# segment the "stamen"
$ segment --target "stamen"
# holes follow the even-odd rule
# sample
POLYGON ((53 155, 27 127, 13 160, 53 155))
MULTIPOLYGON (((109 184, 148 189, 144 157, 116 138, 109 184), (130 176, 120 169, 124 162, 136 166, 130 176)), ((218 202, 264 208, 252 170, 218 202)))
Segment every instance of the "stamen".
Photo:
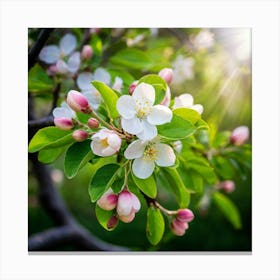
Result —
POLYGON ((156 160, 158 156, 158 152, 153 145, 151 146, 147 146, 146 150, 144 152, 144 159, 149 160, 155 161, 156 160))

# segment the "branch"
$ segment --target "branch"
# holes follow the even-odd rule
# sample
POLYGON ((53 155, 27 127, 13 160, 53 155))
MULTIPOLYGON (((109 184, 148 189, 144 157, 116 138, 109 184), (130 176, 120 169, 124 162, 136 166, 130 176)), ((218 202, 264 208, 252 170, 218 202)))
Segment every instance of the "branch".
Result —
POLYGON ((41 119, 33 120, 29 120, 28 123, 28 127, 33 129, 37 129, 37 130, 44 127, 49 126, 50 126, 54 125, 53 116, 49 115, 48 116, 40 118, 41 119))
POLYGON ((55 28, 44 28, 46 29, 41 29, 39 36, 36 42, 31 49, 28 54, 28 71, 33 67, 37 60, 38 55, 48 39, 50 34, 54 29, 55 28))
POLYGON ((67 225, 59 227, 47 230, 37 234, 35 234, 29 238, 28 247, 28 251, 45 251, 56 248, 57 246, 70 245, 76 245, 80 250, 87 251, 91 250, 92 251, 127 251, 127 249, 123 247, 115 246, 100 240, 85 230, 81 227, 75 227, 67 225))

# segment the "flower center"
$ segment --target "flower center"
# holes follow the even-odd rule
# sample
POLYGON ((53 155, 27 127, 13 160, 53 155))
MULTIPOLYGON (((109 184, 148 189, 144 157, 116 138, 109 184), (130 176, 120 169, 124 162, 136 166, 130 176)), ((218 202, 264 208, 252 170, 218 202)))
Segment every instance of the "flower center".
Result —
POLYGON ((109 147, 108 146, 107 138, 103 139, 102 138, 100 142, 102 146, 102 147, 107 148, 105 147, 109 147))
POLYGON ((144 154, 144 159, 155 161, 156 160, 158 155, 158 151, 156 150, 154 146, 148 146, 145 150, 143 156, 144 154))
POLYGON ((142 99, 144 100, 136 100, 136 109, 137 115, 136 113, 137 118, 142 119, 144 118, 151 113, 152 109, 152 105, 151 105, 150 101, 146 100, 142 99))

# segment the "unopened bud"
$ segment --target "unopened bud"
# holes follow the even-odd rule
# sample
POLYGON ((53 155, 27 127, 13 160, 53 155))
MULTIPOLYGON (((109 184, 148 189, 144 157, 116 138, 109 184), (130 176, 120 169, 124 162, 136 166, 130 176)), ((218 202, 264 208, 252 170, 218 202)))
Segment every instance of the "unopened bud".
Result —
POLYGON ((74 131, 72 135, 73 139, 77 141, 77 142, 81 142, 87 139, 88 135, 88 133, 86 131, 82 130, 78 130, 74 131))
POLYGON ((192 221, 194 219, 194 215, 192 211, 189 209, 179 209, 177 212, 176 219, 179 221, 184 223, 184 222, 188 223, 192 221))
POLYGON ((229 193, 233 192, 235 189, 235 184, 234 182, 230 180, 225 180, 227 181, 223 181, 219 183, 218 188, 222 189, 224 192, 229 193))
POLYGON ((174 234, 178 236, 182 236, 184 235, 186 230, 187 230, 189 226, 188 227, 188 223, 184 223, 179 221, 176 219, 175 219, 171 222, 170 226, 171 230, 174 234))
POLYGON ((118 199, 118 195, 113 193, 112 189, 109 189, 106 193, 105 192, 97 202, 97 205, 104 210, 113 210, 117 205, 118 199))
POLYGON ((81 53, 81 57, 83 60, 87 60, 91 58, 93 54, 93 50, 91 46, 90 45, 86 45, 84 46, 83 47, 81 53))
POLYGON ((138 80, 135 81, 130 85, 128 90, 130 95, 132 95, 134 91, 134 90, 136 87, 138 83, 138 80))
POLYGON ((239 127, 238 127, 233 130, 231 135, 230 138, 231 143, 237 146, 239 146, 243 144, 248 140, 249 136, 249 128, 246 126, 241 126, 239 127))
POLYGON ((57 74, 58 73, 58 69, 56 65, 55 64, 50 66, 47 68, 47 73, 49 76, 53 76, 57 74))
POLYGON ((128 223, 132 222, 135 217, 135 212, 131 212, 129 215, 123 216, 119 216, 119 218, 122 222, 127 223, 128 223))
POLYGON ((163 100, 160 104, 165 106, 169 107, 171 99, 171 94, 170 89, 167 85, 167 87, 164 99, 163 100))
POLYGON ((170 68, 163 68, 159 73, 158 75, 168 83, 172 83, 171 82, 173 78, 173 70, 170 68))
POLYGON ((67 103, 75 112, 90 113, 91 111, 89 104, 86 98, 83 94, 79 92, 74 90, 70 90, 68 93, 67 98, 67 103))
POLYGON ((181 141, 179 140, 175 141, 173 143, 173 149, 178 153, 180 153, 182 151, 183 145, 181 141))
POLYGON ((72 129, 74 125, 72 120, 67 118, 63 118, 63 117, 61 118, 54 118, 54 122, 55 126, 56 126, 61 129, 64 130, 68 130, 72 129))
POLYGON ((88 126, 93 129, 97 129, 99 126, 99 121, 98 120, 94 118, 90 118, 87 123, 88 126))
POLYGON ((112 215, 107 223, 107 227, 108 229, 112 229, 116 227, 118 223, 118 219, 114 214, 113 217, 112 215))

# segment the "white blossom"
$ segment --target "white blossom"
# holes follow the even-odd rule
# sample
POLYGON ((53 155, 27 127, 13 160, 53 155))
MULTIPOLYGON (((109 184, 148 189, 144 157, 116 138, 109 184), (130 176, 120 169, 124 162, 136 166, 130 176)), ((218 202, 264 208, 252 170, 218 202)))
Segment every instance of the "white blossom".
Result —
POLYGON ((194 106, 194 100, 192 95, 187 93, 184 93, 177 97, 175 97, 174 102, 173 109, 180 108, 188 108, 192 109, 196 111, 200 114, 202 114, 203 110, 203 106, 200 104, 195 104, 194 106))
POLYGON ((121 116, 121 123, 123 130, 131 134, 135 135, 142 140, 150 140, 157 136, 157 130, 156 125, 164 124, 170 122, 172 118, 172 111, 167 107, 163 105, 153 105, 155 101, 155 92, 154 88, 150 84, 142 83, 137 85, 132 94, 132 96, 124 95, 119 98, 117 102, 117 109, 121 116))
POLYGON ((109 130, 105 128, 99 131, 92 136, 91 148, 94 154, 104 157, 106 156, 110 156, 118 152, 121 146, 121 139, 113 130, 109 130))
POLYGON ((213 46, 215 41, 214 38, 214 34, 208 30, 207 29, 203 29, 194 37, 191 40, 195 48, 199 50, 206 49, 207 49, 213 46))
POLYGON ((149 142, 138 139, 130 144, 124 152, 124 156, 128 159, 134 159, 132 166, 133 173, 139 178, 145 179, 152 175, 156 164, 159 166, 166 167, 174 165, 176 158, 173 149, 169 145, 161 143, 157 140, 151 141, 149 142))
POLYGON ((187 58, 181 55, 180 54, 172 64, 173 68, 173 78, 172 83, 175 84, 179 84, 183 83, 186 79, 193 79, 194 77, 193 67, 194 65, 194 59, 190 57, 187 57, 187 58))
POLYGON ((69 73, 73 74, 73 73, 77 72, 80 66, 80 52, 74 52, 77 45, 76 37, 71 34, 66 34, 60 39, 59 46, 55 45, 49 45, 44 47, 41 51, 39 55, 39 59, 44 62, 48 64, 55 64, 59 73, 69 73), (66 63, 64 60, 67 57, 69 57, 66 63))
MULTIPOLYGON (((111 77, 109 73, 104 69, 100 67, 95 70, 94 73, 86 72, 80 73, 77 78, 77 85, 81 91, 86 97, 92 109, 96 110, 99 106, 101 102, 101 96, 97 89, 90 83, 93 81, 99 81, 105 83, 106 85, 110 85, 111 79, 111 77)), ((116 77, 114 82, 113 89, 120 91, 122 87, 123 82, 121 78, 117 77, 116 77)))

